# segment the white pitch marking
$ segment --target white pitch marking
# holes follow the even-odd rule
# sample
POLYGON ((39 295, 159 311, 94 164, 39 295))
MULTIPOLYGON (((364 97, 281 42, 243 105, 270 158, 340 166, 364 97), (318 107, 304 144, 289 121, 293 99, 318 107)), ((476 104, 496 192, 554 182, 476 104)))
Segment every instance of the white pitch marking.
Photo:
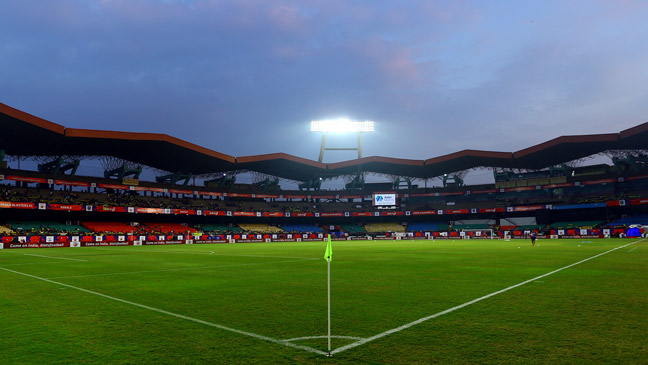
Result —
POLYGON ((614 251, 631 245, 643 241, 644 239, 626 244, 585 259, 536 277, 511 286, 506 288, 481 297, 426 317, 421 318, 417 320, 370 337, 364 339, 354 343, 340 347, 331 351, 331 354, 336 354, 381 338, 406 329, 426 321, 468 306, 475 303, 524 285, 542 278, 572 267, 614 251))
POLYGON ((164 272, 179 271, 194 270, 216 268, 247 266, 268 264, 296 262, 318 260, 320 260, 316 258, 310 258, 306 259, 294 260, 268 262, 256 263, 236 264, 226 265, 218 265, 195 267, 176 268, 170 269, 151 270, 141 271, 122 272, 108 273, 94 274, 80 275, 68 276, 52 277, 47 279, 59 279, 74 278, 93 277, 100 276, 121 275, 136 274, 149 273, 164 272))
POLYGON ((31 256, 56 259, 62 260, 77 261, 81 261, 85 262, 89 260, 77 259, 67 258, 59 257, 47 256, 43 255, 29 254, 25 254, 23 255, 31 256))
POLYGON ((4 266, 16 266, 33 265, 52 264, 59 264, 64 262, 58 261, 52 261, 50 262, 44 261, 40 262, 36 262, 20 263, 6 263, 1 265, 4 266))
POLYGON ((637 246, 632 248, 628 251, 626 252, 631 252, 638 248, 640 246, 637 246))
POLYGON ((286 341, 250 332, 229 327, 199 319, 172 312, 142 304, 133 302, 104 294, 48 279, 25 273, 16 271, 2 267, 0 269, 17 274, 29 277, 65 287, 68 288, 78 290, 90 294, 96 295, 104 298, 138 307, 174 317, 235 333, 265 341, 303 350, 313 353, 325 355, 327 354, 325 352, 311 347, 294 344, 286 341))
MULTIPOLYGON (((328 338, 328 336, 324 335, 322 336, 309 336, 294 338, 284 340, 284 341, 289 342, 305 340, 312 339, 317 339, 328 338)), ((365 339, 361 337, 345 336, 331 336, 331 338, 345 339, 358 340, 362 340, 365 339)))

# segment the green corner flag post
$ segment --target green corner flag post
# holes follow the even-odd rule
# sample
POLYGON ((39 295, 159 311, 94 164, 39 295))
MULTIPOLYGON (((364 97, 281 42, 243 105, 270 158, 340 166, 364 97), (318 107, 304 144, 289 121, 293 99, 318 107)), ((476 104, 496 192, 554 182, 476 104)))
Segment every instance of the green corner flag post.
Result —
POLYGON ((328 241, 326 249, 324 256, 325 260, 327 260, 328 272, 328 356, 331 356, 331 299, 330 294, 331 288, 330 273, 330 266, 332 259, 332 251, 331 236, 332 235, 328 234, 328 241))

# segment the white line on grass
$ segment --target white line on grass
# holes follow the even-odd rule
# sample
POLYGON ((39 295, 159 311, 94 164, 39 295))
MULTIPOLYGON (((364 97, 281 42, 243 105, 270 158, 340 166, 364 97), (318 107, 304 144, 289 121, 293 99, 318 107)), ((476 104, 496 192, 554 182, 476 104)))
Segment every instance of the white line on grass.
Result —
POLYGON ((305 261, 320 260, 317 258, 308 258, 308 259, 277 261, 257 263, 234 264, 228 265, 215 265, 209 266, 191 267, 179 268, 165 269, 153 270, 139 271, 123 272, 105 273, 95 274, 79 275, 69 276, 51 277, 47 279, 84 278, 82 277, 110 276, 111 275, 121 275, 136 274, 149 273, 166 272, 177 271, 194 270, 216 268, 237 267, 242 266, 261 265, 268 264, 283 263, 300 262, 305 261))
POLYGON ((62 260, 77 261, 87 261, 89 260, 80 259, 76 259, 59 257, 47 256, 43 255, 29 254, 25 254, 23 255, 31 256, 56 259, 62 260))
POLYGON ((142 304, 137 303, 115 297, 63 283, 25 273, 12 270, 1 266, 0 269, 17 274, 29 277, 83 292, 126 304, 138 307, 156 312, 181 319, 205 325, 227 331, 269 342, 278 344, 319 354, 326 355, 325 352, 311 347, 294 344, 286 341, 246 331, 240 330, 184 315, 171 312, 142 304))
POLYGON ((413 326, 429 320, 454 311, 505 292, 553 274, 609 253, 619 249, 624 248, 633 244, 643 241, 642 239, 612 249, 585 259, 536 277, 511 286, 484 296, 426 317, 421 318, 417 320, 370 337, 351 344, 340 347, 331 351, 331 354, 336 354, 381 338, 389 335, 409 328, 413 326))
POLYGON ((627 252, 631 252, 638 248, 640 246, 635 246, 637 247, 634 247, 627 251, 627 252))

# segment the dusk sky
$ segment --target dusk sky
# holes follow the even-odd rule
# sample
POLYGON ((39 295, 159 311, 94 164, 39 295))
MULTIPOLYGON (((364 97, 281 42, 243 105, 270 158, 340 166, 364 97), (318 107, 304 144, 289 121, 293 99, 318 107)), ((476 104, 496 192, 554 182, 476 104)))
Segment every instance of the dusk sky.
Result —
MULTIPOLYGON (((0 102, 68 127, 168 134, 222 153, 238 156, 283 152, 317 161, 321 136, 309 131, 310 120, 340 117, 376 121, 376 132, 363 138, 364 155, 423 159, 467 149, 515 151, 562 135, 617 132, 648 120, 648 1, 617 0, 467 1, 351 1, 329 0, 304 1, 118 0, 0 0, 0 102)), ((330 152, 324 162, 352 159, 355 155, 330 152)))

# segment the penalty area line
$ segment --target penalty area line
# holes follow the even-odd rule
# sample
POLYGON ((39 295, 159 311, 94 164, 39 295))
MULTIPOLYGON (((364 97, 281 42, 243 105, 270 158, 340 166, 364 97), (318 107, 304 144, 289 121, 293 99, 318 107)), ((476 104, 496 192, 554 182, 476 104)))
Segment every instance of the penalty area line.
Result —
POLYGON ((286 341, 246 331, 233 328, 180 314, 138 303, 100 293, 82 288, 40 277, 33 275, 9 269, 1 266, 0 269, 20 275, 43 281, 90 294, 98 296, 115 301, 145 309, 170 316, 201 324, 212 327, 250 337, 264 341, 282 345, 289 347, 323 355, 326 355, 326 352, 306 346, 299 345, 286 341))
POLYGON ((448 309, 414 321, 378 334, 350 344, 335 349, 331 351, 331 355, 338 353, 360 346, 372 341, 385 337, 389 335, 406 329, 429 320, 465 307, 521 286, 564 270, 604 255, 617 250, 621 249, 639 242, 644 241, 644 238, 612 249, 571 264, 542 275, 536 277, 508 287, 504 289, 491 293, 473 300, 448 309))
POLYGON ((49 258, 61 260, 76 261, 86 262, 89 260, 81 259, 76 259, 60 257, 50 256, 41 255, 33 254, 25 254, 23 255, 30 256, 46 258, 49 258))

